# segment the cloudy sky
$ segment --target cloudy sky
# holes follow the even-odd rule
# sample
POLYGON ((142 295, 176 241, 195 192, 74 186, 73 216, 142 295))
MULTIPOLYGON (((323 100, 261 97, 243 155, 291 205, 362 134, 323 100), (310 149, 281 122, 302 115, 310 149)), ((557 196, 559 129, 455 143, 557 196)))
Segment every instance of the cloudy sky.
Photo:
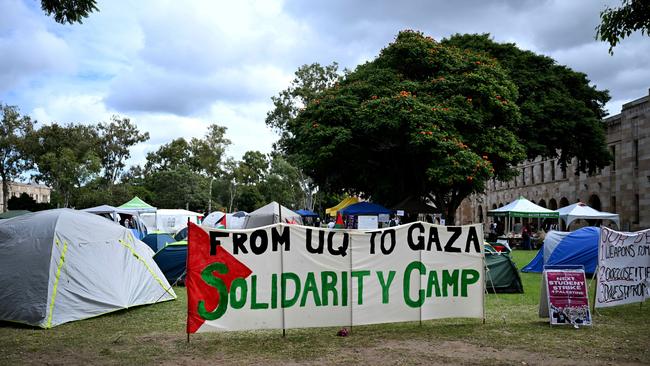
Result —
POLYGON ((607 45, 594 39, 599 13, 607 4, 618 5, 620 1, 576 0, 492 0, 436 1, 421 0, 329 1, 277 0, 262 1, 170 0, 97 0, 100 11, 92 14, 83 24, 60 25, 42 13, 39 0, 0 0, 0 102, 16 106, 41 123, 62 122, 94 123, 108 120, 113 114, 130 117, 144 131, 150 131, 151 140, 134 148, 132 162, 142 162, 145 153, 178 137, 203 137, 209 124, 216 123, 228 127, 227 136, 233 143, 228 153, 238 159, 247 150, 269 151, 277 136, 265 126, 264 119, 271 106, 270 98, 289 85, 294 72, 300 65, 316 62, 328 64, 336 60, 342 67, 353 68, 360 63, 371 59, 403 29, 417 29, 437 39, 456 33, 490 33, 496 41, 514 42, 520 47, 553 57, 560 63, 585 73, 598 89, 609 89, 612 99, 607 107, 611 114, 619 113, 622 103, 647 95, 650 87, 650 37, 634 36, 625 40, 609 56, 607 45))

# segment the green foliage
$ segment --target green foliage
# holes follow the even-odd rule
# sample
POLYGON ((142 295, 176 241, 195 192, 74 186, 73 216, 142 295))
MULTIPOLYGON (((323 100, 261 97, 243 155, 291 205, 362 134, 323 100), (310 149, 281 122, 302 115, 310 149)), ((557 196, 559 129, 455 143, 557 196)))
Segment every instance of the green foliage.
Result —
POLYGON ((269 171, 260 188, 263 194, 266 199, 266 203, 273 201, 281 202, 283 205, 297 209, 306 207, 304 193, 300 183, 302 178, 299 169, 293 166, 285 159, 279 155, 275 155, 271 161, 269 171))
POLYGON ((287 89, 280 92, 278 95, 271 98, 274 106, 273 110, 267 113, 266 123, 287 138, 286 134, 291 131, 286 127, 290 122, 294 120, 301 110, 317 97, 319 93, 333 86, 340 78, 338 71, 338 64, 335 62, 324 67, 317 63, 301 66, 295 73, 295 78, 287 89))
POLYGON ((41 9, 49 16, 53 15, 56 22, 61 24, 70 23, 68 24, 78 23, 82 23, 82 19, 88 17, 90 13, 99 10, 96 5, 96 0, 41 0, 41 9))
POLYGON ((620 8, 610 8, 608 5, 600 14, 601 24, 596 27, 596 39, 610 44, 609 53, 613 55, 613 48, 623 39, 630 36, 633 32, 640 31, 642 35, 650 35, 650 2, 646 0, 622 0, 620 8))
POLYGON ((398 201, 409 195, 422 196, 432 195, 436 204, 447 209, 448 220, 453 221, 453 211, 467 195, 484 190, 485 181, 494 176, 505 179, 515 173, 510 167, 525 159, 525 147, 514 132, 521 119, 518 106, 514 102, 517 98, 516 87, 496 61, 486 55, 443 45, 418 32, 404 31, 372 61, 358 67, 339 82, 319 94, 292 120, 286 123, 287 133, 282 135, 279 145, 319 185, 334 191, 362 192, 370 195, 377 201, 387 203, 398 201))
POLYGON ((101 161, 96 151, 96 147, 101 143, 95 126, 69 124, 64 126, 55 123, 51 125, 43 126, 31 135, 30 154, 35 161, 38 172, 34 177, 39 181, 45 182, 61 195, 63 207, 68 207, 73 190, 80 187, 96 178, 101 169, 101 161))
POLYGON ((153 172, 169 170, 174 170, 180 167, 189 167, 194 168, 194 166, 189 143, 183 138, 178 138, 167 144, 162 145, 156 152, 147 153, 145 168, 145 172, 149 173, 153 172))
POLYGON ((261 182, 266 176, 269 164, 264 154, 258 151, 247 151, 243 156, 241 161, 235 169, 234 176, 237 182, 244 185, 255 185, 261 182))
POLYGON ((190 149, 194 158, 194 163, 203 173, 209 177, 219 177, 223 172, 223 162, 225 155, 226 148, 231 144, 230 140, 225 138, 226 129, 228 128, 213 124, 208 127, 208 131, 203 139, 193 138, 190 143, 190 149))
POLYGON ((601 118, 605 116, 604 106, 610 98, 607 91, 601 91, 590 85, 586 75, 558 64, 551 58, 528 51, 521 50, 511 43, 500 44, 491 40, 488 34, 458 35, 442 40, 442 44, 454 46, 485 54, 496 59, 506 71, 518 89, 519 95, 514 101, 519 107, 522 118, 519 124, 512 126, 519 141, 525 146, 527 157, 531 159, 540 156, 547 158, 558 158, 560 164, 564 169, 573 157, 577 158, 576 171, 593 173, 609 164, 610 156, 605 143, 605 127, 601 118))
POLYGON ((157 207, 166 208, 188 208, 192 210, 202 211, 206 209, 208 200, 208 195, 210 180, 207 178, 193 171, 187 166, 180 166, 176 168, 152 172, 144 177, 144 185, 146 189, 153 193, 151 204, 157 207))
POLYGON ((141 134, 136 125, 131 122, 129 118, 120 118, 117 116, 113 116, 110 123, 103 123, 98 125, 100 143, 98 147, 98 154, 100 158, 104 172, 104 181, 110 185, 114 184, 117 179, 125 167, 125 162, 130 156, 130 148, 139 143, 149 140, 149 133, 145 132, 141 134))
POLYGON ((2 114, 2 118, 0 122, 0 178, 2 181, 2 186, 3 200, 2 204, 3 210, 7 210, 7 202, 9 194, 9 183, 34 166, 31 160, 25 156, 25 150, 27 147, 27 135, 33 131, 33 124, 29 116, 21 116, 17 107, 5 105, 0 102, 0 110, 2 114))

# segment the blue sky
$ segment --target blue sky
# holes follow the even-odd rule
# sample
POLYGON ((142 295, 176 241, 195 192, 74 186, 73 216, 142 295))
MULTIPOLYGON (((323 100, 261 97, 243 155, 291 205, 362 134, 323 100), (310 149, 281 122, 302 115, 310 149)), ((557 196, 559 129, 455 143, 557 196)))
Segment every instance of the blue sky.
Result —
POLYGON ((489 33, 498 41, 516 42, 519 47, 547 55, 574 69, 585 73, 598 88, 610 90, 612 100, 607 106, 612 114, 618 113, 623 103, 647 95, 650 84, 650 38, 637 35, 623 41, 610 56, 607 45, 593 39, 599 14, 606 4, 618 5, 618 1, 571 0, 541 1, 520 0, 466 1, 274 1, 153 0, 149 1, 97 0, 100 12, 92 14, 83 24, 59 25, 40 11, 40 0, 0 0, 0 102, 15 105, 41 123, 66 122, 96 123, 109 120, 111 115, 129 116, 142 130, 150 132, 152 140, 134 147, 131 163, 141 163, 146 153, 175 138, 202 136, 209 124, 216 123, 228 127, 227 136, 233 143, 227 153, 238 159, 248 149, 269 152, 277 136, 265 126, 264 119, 271 106, 270 97, 287 87, 299 65, 315 62, 326 64, 336 61, 343 67, 351 68, 374 57, 402 29, 417 29, 438 39, 457 33, 489 33))

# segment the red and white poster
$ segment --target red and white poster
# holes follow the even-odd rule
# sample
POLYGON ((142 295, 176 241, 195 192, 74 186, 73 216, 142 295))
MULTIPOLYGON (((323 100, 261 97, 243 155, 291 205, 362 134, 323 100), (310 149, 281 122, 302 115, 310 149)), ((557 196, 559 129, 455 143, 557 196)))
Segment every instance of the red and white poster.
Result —
POLYGON ((546 269, 544 272, 545 291, 546 290, 548 305, 548 314, 552 325, 562 324, 578 326, 583 325, 591 325, 591 316, 588 302, 586 280, 584 270, 580 269, 546 269))

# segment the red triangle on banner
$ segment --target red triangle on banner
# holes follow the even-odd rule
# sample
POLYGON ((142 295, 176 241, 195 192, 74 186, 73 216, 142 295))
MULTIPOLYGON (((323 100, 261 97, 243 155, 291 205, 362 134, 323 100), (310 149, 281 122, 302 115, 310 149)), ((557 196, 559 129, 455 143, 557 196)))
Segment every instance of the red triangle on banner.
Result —
POLYGON ((190 222, 188 228, 188 246, 186 283, 188 298, 188 306, 187 333, 195 333, 205 321, 198 313, 198 305, 199 301, 204 301, 206 310, 210 311, 214 310, 219 302, 219 293, 215 288, 207 284, 201 277, 201 272, 210 264, 217 262, 224 263, 228 268, 228 273, 224 274, 213 272, 214 276, 223 280, 228 291, 234 279, 247 277, 253 272, 247 266, 238 260, 231 254, 222 247, 218 247, 216 255, 210 255, 210 243, 209 234, 199 226, 190 222))

